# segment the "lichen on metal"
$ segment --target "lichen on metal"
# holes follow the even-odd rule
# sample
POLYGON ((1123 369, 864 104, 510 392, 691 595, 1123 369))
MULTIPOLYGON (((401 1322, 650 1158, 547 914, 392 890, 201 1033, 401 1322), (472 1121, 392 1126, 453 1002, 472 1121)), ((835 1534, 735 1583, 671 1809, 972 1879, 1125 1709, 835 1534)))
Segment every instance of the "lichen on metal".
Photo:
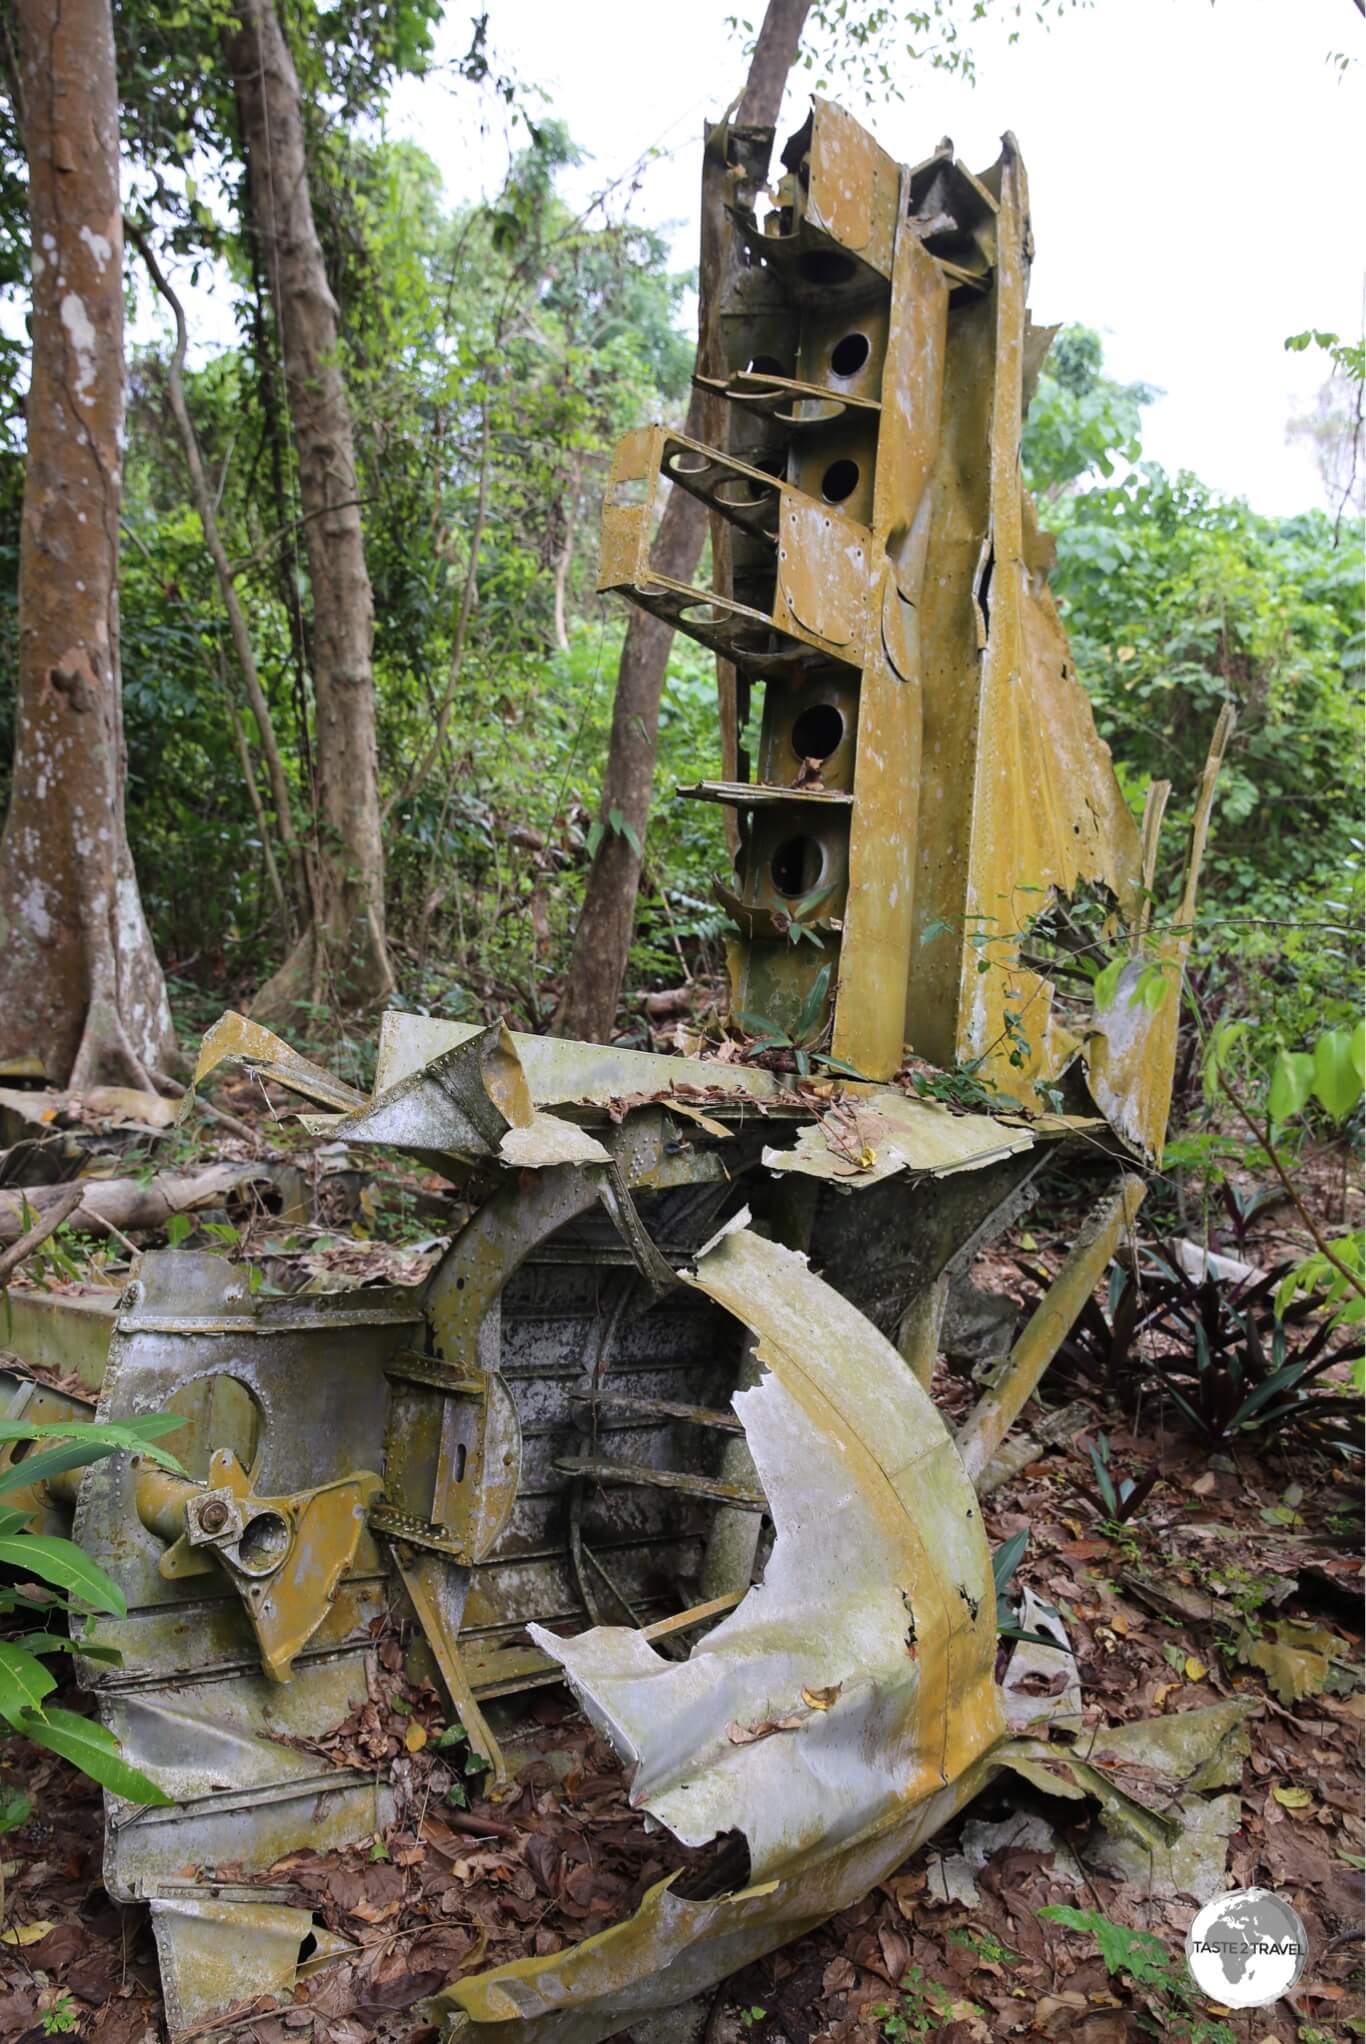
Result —
MULTIPOLYGON (((910 1048, 940 1065, 969 1064, 984 1081, 1036 1110, 1067 1080, 1078 1112, 1092 1099, 1134 1154, 1157 1158, 1165 1129, 1184 943, 1154 947, 1175 971, 1161 1005, 1131 998, 1140 963, 1104 1009, 1074 1026, 1057 1011, 1053 983, 1021 961, 1027 930, 1051 900, 1103 887, 1116 904, 1111 941, 1140 953, 1152 873, 1072 659, 1046 576, 1052 553, 1021 483, 1020 444, 1026 403, 1052 333, 1031 326, 1026 301, 1033 244, 1025 168, 1011 136, 991 169, 974 177, 945 144, 922 164, 899 168, 842 110, 820 99, 782 155, 786 171, 762 220, 754 131, 713 141, 730 155, 731 254, 720 318, 726 373, 698 378, 724 407, 723 442, 712 448, 656 426, 628 436, 619 447, 604 507, 600 582, 687 632, 734 666, 741 725, 754 688, 763 688, 756 773, 680 791, 733 806, 741 821, 736 875, 716 888, 738 929, 731 951, 734 1006, 829 1049, 845 1068, 886 1081, 910 1048), (649 559, 653 505, 662 481, 692 491, 731 529, 722 584, 707 592, 657 574, 649 559)), ((1196 856, 1181 914, 1189 925, 1196 856)))
MULTIPOLYGON (((1163 791, 1134 825, 1072 666, 1018 462, 1023 410, 1047 342, 1025 310, 1032 241, 1024 170, 1013 140, 979 178, 941 149, 901 166, 837 106, 817 99, 763 211, 771 132, 713 129, 705 174, 728 193, 717 363, 700 378, 725 426, 715 447, 657 426, 626 437, 615 458, 603 516, 602 581, 715 649, 722 669, 722 776, 688 791, 739 820, 737 868, 717 890, 732 916, 732 1006, 800 1039, 819 1080, 731 1057, 670 1057, 390 1013, 368 1098, 236 1013, 205 1037, 195 1084, 228 1061, 305 1098, 304 1125, 362 1165, 375 1148, 415 1157, 455 1191, 450 1246, 421 1286, 277 1297, 255 1293, 240 1263, 170 1250, 145 1255, 117 1309, 107 1365, 83 1368, 100 1419, 174 1409, 183 1480, 112 1455, 74 1481, 10 1495, 76 1535, 121 1585, 129 1610, 97 1628, 122 1663, 80 1660, 102 1718, 174 1801, 146 1811, 109 1800, 106 1887, 152 1905, 173 2035, 263 1988, 287 1997, 311 1920, 264 1878, 292 1848, 347 1845, 392 1821, 390 1789, 309 1750, 371 1693, 376 1630, 396 1617, 500 1783, 512 1763, 495 1720, 499 1701, 564 1677, 634 1766, 634 1802, 693 1845, 738 1830, 750 1857, 744 1886, 708 1896, 661 1882, 633 1918, 567 1951, 459 1981, 436 2001, 449 2026, 504 2044, 588 2044, 694 1992, 865 1894, 1004 1767, 1100 1795, 1110 1817, 1171 1854, 1172 1836, 1057 1735, 1077 1726, 1074 1663, 1058 1699, 1009 1714, 997 1680, 994 1586, 974 1489, 1136 1212, 1143 1182, 1123 1169, 1160 1155, 1199 864, 1227 722, 1211 747, 1176 924, 1150 932, 1163 791), (956 1439, 928 1395, 949 1280, 1079 1156, 1106 1184, 1093 1221, 956 1439), (1129 961, 1101 1011, 1070 1009, 1034 958, 1055 908, 1098 902, 1106 941, 1129 961), (716 589, 683 588, 650 567, 652 512, 663 481, 696 493, 715 515, 716 589), (891 1083, 908 1051, 978 1079, 973 1113, 891 1083), (740 741, 754 689, 764 692, 752 763, 740 741), (1132 997, 1158 966, 1171 982, 1161 1002, 1132 997)), ((33 1417, 88 1416, 80 1397, 27 1382, 14 1395, 33 1417)))

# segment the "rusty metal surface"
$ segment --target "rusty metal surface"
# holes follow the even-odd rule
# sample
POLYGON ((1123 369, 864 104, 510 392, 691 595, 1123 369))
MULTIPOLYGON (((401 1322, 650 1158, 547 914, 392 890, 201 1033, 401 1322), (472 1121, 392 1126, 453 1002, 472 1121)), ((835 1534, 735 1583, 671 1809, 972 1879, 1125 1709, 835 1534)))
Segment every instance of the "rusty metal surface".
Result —
POLYGON ((150 1912, 157 1949, 168 2028, 173 2036, 206 2022, 241 1995, 243 1984, 268 2001, 288 2001, 297 1983, 355 1947, 299 1908, 260 1899, 260 1890, 221 1891, 208 1895, 172 1891, 152 1902, 150 1912))
MULTIPOLYGON (((1052 551, 1020 482, 1022 417, 1053 331, 1032 327, 1026 305, 1033 244, 1025 170, 1013 138, 980 178, 955 160, 948 144, 918 166, 900 168, 840 109, 818 98, 806 126, 787 145, 770 212, 748 169, 753 136, 717 131, 732 164, 731 231, 741 255, 724 266, 725 373, 699 379, 721 404, 725 431, 713 448, 656 426, 628 435, 617 451, 603 516, 600 587, 620 592, 715 650, 743 727, 754 690, 763 690, 755 780, 744 775, 679 791, 724 804, 738 816, 737 874, 715 889, 738 929, 730 950, 734 1009, 774 1024, 876 1081, 892 1076, 908 1047, 942 1065, 964 1065, 1032 1111, 1048 1105, 1072 1067, 1131 1152, 1157 1159, 1165 1127, 1185 937, 1154 947, 1173 983, 1160 1011, 1130 997, 1150 954, 1143 935, 1156 859, 1156 824, 1141 838, 1097 730, 1046 581, 1052 551), (1112 904, 1104 938, 1135 961, 1101 1015, 1062 1010, 1047 974, 1025 963, 1030 928, 1051 905, 1086 890, 1112 904), (652 570, 649 538, 662 482, 692 490, 730 527, 714 590, 690 589, 652 570)), ((746 746, 723 733, 723 757, 746 760, 746 746)), ((1181 914, 1189 924, 1197 858, 1181 914)))

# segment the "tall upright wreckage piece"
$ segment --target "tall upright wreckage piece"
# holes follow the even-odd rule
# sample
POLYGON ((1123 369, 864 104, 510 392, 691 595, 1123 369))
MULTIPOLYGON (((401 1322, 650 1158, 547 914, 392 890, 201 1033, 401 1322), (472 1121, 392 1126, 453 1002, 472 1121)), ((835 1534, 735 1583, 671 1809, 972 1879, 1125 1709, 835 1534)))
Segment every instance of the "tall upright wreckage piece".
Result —
MULTIPOLYGON (((669 1877, 630 1919, 571 1949, 454 1982, 433 2004, 449 2032, 519 2044, 588 2044, 708 1986, 866 1892, 1004 1766, 1039 1766, 998 1682, 995 1591, 976 1487, 1135 1214, 1166 1128, 1185 947, 1224 725, 1196 805, 1182 904, 1164 935, 1149 929, 1164 789, 1130 819, 1046 586, 1050 551, 1020 481, 1021 420, 1048 341, 1025 310, 1031 240, 1025 172, 1013 140, 980 177, 941 149, 907 169, 831 102, 817 100, 768 193, 771 131, 713 129, 703 186, 720 227, 706 387, 716 445, 652 427, 621 443, 604 508, 601 581, 713 648, 723 666, 722 779, 683 792, 733 812, 736 859, 719 892, 730 914, 733 1007, 794 1047, 786 1069, 569 1043, 389 1014, 368 1099, 232 1014, 206 1038, 197 1077, 232 1059, 306 1096, 329 1141, 415 1156, 456 1188, 466 1216, 424 1287, 263 1298, 230 1260, 149 1252, 118 1305, 96 1416, 179 1411, 182 1479, 116 1455, 25 1500, 75 1533, 124 1589, 129 1612, 96 1628, 122 1662, 80 1661, 101 1716, 172 1800, 157 1810, 110 1801, 106 1877, 111 1895, 150 1903, 173 2036, 270 1985, 287 1994, 315 1926, 269 1872, 294 1846, 337 1846, 384 1828, 387 1789, 309 1748, 366 1697, 378 1617, 397 1608, 497 1780, 509 1765, 494 1718, 502 1700, 562 1678, 634 1767, 633 1800, 690 1845, 738 1831, 749 1865, 716 1892, 669 1877), (928 1395, 947 1282, 1027 1204, 1045 1167, 1084 1156, 1098 1203, 1052 1288, 955 1436, 928 1395), (685 587, 651 571, 653 517, 662 485, 695 491, 714 513, 715 587, 685 587), (967 1069, 986 1107, 971 1112, 916 1091, 910 1069, 967 1069)), ((24 1380, 12 1409, 31 1420, 90 1414, 71 1393, 24 1380)), ((1049 1764, 1086 1776, 1064 1741, 1049 1764)))

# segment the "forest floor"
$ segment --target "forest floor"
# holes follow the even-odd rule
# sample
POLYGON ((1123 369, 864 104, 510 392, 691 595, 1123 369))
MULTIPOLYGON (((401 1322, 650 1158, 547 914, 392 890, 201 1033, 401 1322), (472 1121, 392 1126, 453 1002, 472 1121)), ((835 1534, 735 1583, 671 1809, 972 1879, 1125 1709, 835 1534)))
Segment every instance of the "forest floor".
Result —
MULTIPOLYGON (((1363 1789, 1362 1559, 1359 1472, 1302 1449, 1215 1454, 1154 1417, 1125 1426, 1083 1384, 1043 1383, 1043 1409, 1083 1398, 1092 1418, 993 1492, 984 1510, 993 1547, 1024 1531, 1029 1543, 1015 1579, 1060 1614, 1077 1661, 1085 1726, 1102 1761, 1107 1728, 1244 1699, 1247 1751, 1216 1817, 1230 1883, 1286 1897, 1306 1923, 1311 1957, 1292 1998, 1235 2014, 1191 1996, 1180 1958, 1196 1902, 1120 1863, 1091 1805, 1046 1796, 1007 1775, 864 1900, 721 1986, 706 2028, 707 2044, 903 2044, 923 2036, 970 2044, 1001 2038, 1111 2044, 1152 2034, 1202 2044, 1316 2044, 1362 2037, 1363 1789), (1093 1485, 1088 1448, 1104 1431, 1117 1475, 1157 1466, 1159 1478, 1135 1520, 1114 1526, 1084 1494, 1093 1485), (1105 1926, 1155 1934, 1171 1960, 1138 1946, 1109 1972, 1121 1943, 1105 1926), (1087 1912, 1102 1934, 1040 1917, 1048 1903, 1087 1912)), ((328 1757, 392 1776, 399 1816, 387 1834, 343 1854, 296 1853, 272 1874, 356 1949, 313 1973, 285 2012, 251 2013, 196 2033, 273 2044, 417 2044, 433 2036, 414 2004, 452 1979, 525 1955, 554 1952, 629 1915, 649 1885, 690 1857, 629 1810, 621 1766, 561 1690, 540 1691, 519 1709, 517 1787, 494 1803, 460 1764, 465 1748, 436 1689, 408 1678, 398 1634, 377 1639, 380 1674, 369 1703, 324 1744, 328 1757)), ((25 2044, 68 2033, 106 2044, 149 2044, 163 2035, 155 1953, 145 1910, 116 1907, 102 1888, 100 1793, 64 1762, 15 1738, 2 1753, 0 1826, 9 1792, 26 1790, 33 1814, 1 1838, 4 1931, 0 1936, 0 2039, 25 2044)), ((287 1223, 247 1186, 219 1223, 222 1247, 287 1262, 329 1282, 416 1282, 437 1259, 453 1220, 434 1180, 399 1176, 378 1188, 272 1126, 268 1151, 311 1182, 313 1222, 287 1223)), ((1035 1217, 978 1263, 977 1284, 1025 1300, 1018 1259, 1049 1264, 1066 1248, 1068 1216, 1035 1217)), ((225 1084, 216 1097, 244 1133, 206 1122, 177 1164, 260 1157, 261 1092, 225 1084)), ((121 1281, 127 1255, 112 1241, 85 1259, 63 1236, 26 1273, 49 1289, 121 1281)), ((1339 1158, 1323 1157, 1306 1179, 1334 1233, 1349 1191, 1339 1158)), ((1252 1223, 1243 1251, 1268 1268, 1290 1242, 1283 1212, 1252 1223)), ((941 1365, 935 1395, 950 1413, 970 1400, 971 1382, 941 1365)), ((153 1141, 125 1128, 108 1147, 150 1155, 153 1141)))

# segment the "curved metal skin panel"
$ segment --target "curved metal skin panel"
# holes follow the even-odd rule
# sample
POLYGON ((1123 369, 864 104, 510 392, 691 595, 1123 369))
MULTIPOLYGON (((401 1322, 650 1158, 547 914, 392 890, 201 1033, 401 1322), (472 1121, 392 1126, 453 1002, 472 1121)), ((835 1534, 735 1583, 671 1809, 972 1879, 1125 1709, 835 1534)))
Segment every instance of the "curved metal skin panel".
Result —
POLYGON ((744 1230, 727 1233, 700 1260, 692 1282, 753 1330, 765 1376, 734 1400, 769 1501, 777 1537, 762 1580, 682 1663, 663 1660, 637 1632, 613 1626, 564 1641, 536 1626, 532 1635, 564 1668, 586 1711, 636 1767, 632 1798, 690 1845, 739 1829, 750 1847, 751 1881, 742 1893, 689 1903, 661 1883, 631 1921, 550 1960, 520 1962, 452 1986, 435 2003, 502 2044, 595 2044, 644 2012, 697 1993, 863 1894, 982 1783, 988 1755, 1006 1733, 1001 1693, 994 1678, 997 1637, 991 1563, 974 1492, 949 1432, 893 1347, 792 1252, 744 1230))

